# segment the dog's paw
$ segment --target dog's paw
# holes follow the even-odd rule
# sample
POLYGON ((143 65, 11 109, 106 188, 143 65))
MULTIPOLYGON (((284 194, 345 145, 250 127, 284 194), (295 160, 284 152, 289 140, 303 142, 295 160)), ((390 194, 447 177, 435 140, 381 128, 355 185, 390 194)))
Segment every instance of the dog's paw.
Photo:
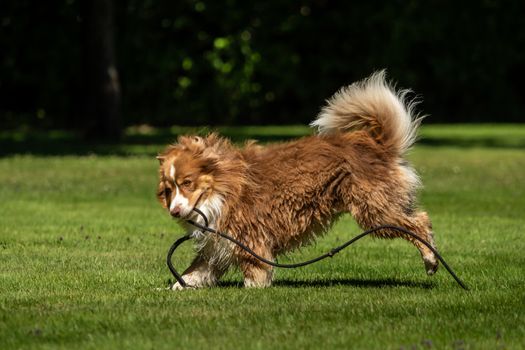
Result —
POLYGON ((426 257, 424 259, 425 268, 427 275, 431 276, 434 275, 437 270, 439 266, 439 262, 438 261, 434 255, 426 257))
POLYGON ((185 286, 179 285, 181 284, 177 282, 172 285, 173 286, 168 287, 169 290, 177 291, 182 290, 197 289, 193 286, 188 284, 185 286))

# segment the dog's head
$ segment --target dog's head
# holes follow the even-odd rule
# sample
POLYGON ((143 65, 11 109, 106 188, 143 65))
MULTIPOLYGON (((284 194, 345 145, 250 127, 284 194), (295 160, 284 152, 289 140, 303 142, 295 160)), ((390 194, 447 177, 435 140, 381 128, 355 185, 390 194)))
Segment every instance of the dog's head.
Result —
POLYGON ((191 136, 185 136, 179 137, 177 144, 171 145, 157 157, 160 163, 157 197, 163 206, 173 217, 185 219, 195 216, 192 209, 197 208, 203 211, 211 221, 216 220, 221 213, 224 202, 230 196, 240 192, 245 177, 244 173, 245 163, 231 144, 226 140, 210 133, 207 137, 191 136))

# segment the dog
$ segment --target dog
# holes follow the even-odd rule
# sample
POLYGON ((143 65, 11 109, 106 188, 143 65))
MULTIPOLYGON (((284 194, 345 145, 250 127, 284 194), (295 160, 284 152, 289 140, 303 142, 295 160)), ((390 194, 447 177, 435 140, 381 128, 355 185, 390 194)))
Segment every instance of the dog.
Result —
MULTIPOLYGON (((204 136, 180 136, 176 144, 169 146, 157 156, 160 164, 157 196, 162 206, 197 238, 196 256, 190 266, 182 275, 189 287, 213 287, 230 266, 237 266, 243 274, 245 287, 266 287, 272 285, 273 267, 257 260, 240 248, 214 234, 206 234, 185 223, 189 219, 204 225, 203 219, 194 212, 192 208, 198 208, 208 217, 210 227, 228 233, 268 260, 312 241, 329 230, 332 224, 344 213, 350 213, 363 230, 382 225, 397 225, 412 231, 435 247, 431 222, 426 212, 417 209, 416 192, 421 185, 419 177, 404 157, 415 141, 422 118, 413 111, 418 101, 406 97, 410 90, 397 90, 386 81, 384 69, 363 80, 342 88, 329 99, 317 117, 310 125, 316 129, 315 134, 292 141, 261 146, 256 141, 248 141, 241 148, 215 133, 204 136)), ((384 229, 376 233, 376 237, 389 238, 401 237, 413 243, 421 254, 427 274, 432 275, 439 265, 433 252, 417 240, 392 230, 384 229)), ((176 282, 171 289, 183 289, 176 282)))

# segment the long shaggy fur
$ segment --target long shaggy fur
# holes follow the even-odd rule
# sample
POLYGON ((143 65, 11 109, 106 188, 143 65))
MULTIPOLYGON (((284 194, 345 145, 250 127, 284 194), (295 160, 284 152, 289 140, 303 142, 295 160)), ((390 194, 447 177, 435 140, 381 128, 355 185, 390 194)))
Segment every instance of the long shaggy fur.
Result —
POLYGON ((328 101, 328 105, 323 108, 317 119, 312 122, 310 126, 317 127, 320 134, 329 134, 343 131, 366 130, 377 142, 382 143, 385 148, 401 155, 405 153, 416 140, 418 128, 422 118, 414 114, 414 109, 417 104, 417 100, 407 100, 407 95, 411 91, 406 89, 397 91, 385 81, 385 69, 373 74, 367 79, 342 88, 328 101))
MULTIPOLYGON (((180 137, 177 144, 170 146, 158 157, 160 161, 158 197, 163 206, 176 218, 200 220, 191 209, 197 207, 206 213, 213 227, 233 235, 259 254, 269 259, 307 243, 326 232, 342 213, 351 213, 362 228, 369 228, 386 223, 406 227, 433 244, 432 228, 427 214, 416 209, 416 191, 420 184, 417 174, 403 157, 415 140, 420 119, 412 113, 415 103, 406 99, 407 90, 397 91, 385 81, 385 72, 381 71, 362 81, 343 88, 332 97, 312 125, 319 130, 319 134, 289 142, 264 146, 251 141, 240 148, 214 133, 206 137, 190 136, 180 137)), ((240 249, 215 236, 194 232, 198 239, 197 257, 184 275, 187 282, 195 287, 214 285, 230 265, 238 265, 243 273, 246 286, 269 286, 272 279, 272 268, 258 261, 240 249)), ((432 274, 437 269, 437 260, 429 249, 410 237, 403 237, 413 243, 420 251, 428 273, 432 274)), ((397 232, 386 230, 378 233, 379 237, 401 237, 397 232)), ((181 288, 175 283, 174 289, 181 288)))

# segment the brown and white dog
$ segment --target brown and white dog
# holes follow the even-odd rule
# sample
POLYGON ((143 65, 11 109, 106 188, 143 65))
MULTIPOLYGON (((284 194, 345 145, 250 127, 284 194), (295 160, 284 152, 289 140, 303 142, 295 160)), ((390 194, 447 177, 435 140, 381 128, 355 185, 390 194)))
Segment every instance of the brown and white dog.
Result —
MULTIPOLYGON (((432 227, 428 215, 416 209, 416 191, 420 185, 418 175, 403 157, 414 141, 421 118, 414 115, 415 102, 406 99, 407 90, 397 91, 385 81, 385 71, 379 71, 366 79, 343 88, 332 97, 311 125, 317 128, 317 134, 290 142, 261 146, 252 141, 240 148, 214 133, 205 137, 193 136, 182 136, 157 157, 160 162, 158 197, 163 206, 189 230, 194 232, 198 242, 197 255, 191 265, 182 276, 191 287, 213 286, 232 264, 237 265, 243 273, 245 287, 266 287, 272 283, 272 267, 255 259, 236 246, 213 234, 204 234, 187 224, 185 220, 190 218, 203 224, 201 217, 191 210, 196 207, 204 212, 209 219, 211 227, 234 236, 262 256, 271 260, 278 255, 305 244, 327 231, 341 214, 350 213, 364 230, 383 224, 403 226, 434 245, 432 227)), ((388 238, 401 237, 410 241, 419 249, 428 274, 433 274, 439 266, 435 255, 418 241, 394 231, 382 230, 376 236, 388 238)), ((177 282, 172 288, 181 289, 177 282)))

